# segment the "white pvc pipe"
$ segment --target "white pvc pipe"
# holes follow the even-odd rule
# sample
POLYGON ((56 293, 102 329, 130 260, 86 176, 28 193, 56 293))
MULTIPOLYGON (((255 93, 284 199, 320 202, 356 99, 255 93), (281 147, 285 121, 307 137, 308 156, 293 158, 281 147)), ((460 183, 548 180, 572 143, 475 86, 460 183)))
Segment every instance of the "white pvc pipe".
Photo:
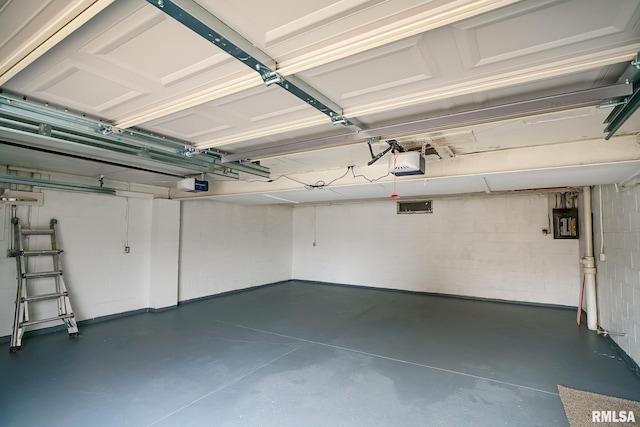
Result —
POLYGON ((599 185, 599 213, 600 235, 600 242, 601 242, 599 255, 600 254, 604 254, 604 237, 603 216, 603 212, 602 191, 602 185, 599 185))
POLYGON ((583 188, 584 206, 584 210, 585 250, 585 256, 580 260, 583 266, 583 270, 585 282, 586 299, 587 325, 590 330, 598 330, 597 302, 596 295, 596 272, 593 245, 592 213, 591 198, 591 189, 588 185, 583 188))
POLYGON ((593 257, 594 252, 593 249, 593 241, 592 218, 591 193, 591 189, 588 185, 583 188, 584 202, 584 218, 585 240, 585 257, 593 257))

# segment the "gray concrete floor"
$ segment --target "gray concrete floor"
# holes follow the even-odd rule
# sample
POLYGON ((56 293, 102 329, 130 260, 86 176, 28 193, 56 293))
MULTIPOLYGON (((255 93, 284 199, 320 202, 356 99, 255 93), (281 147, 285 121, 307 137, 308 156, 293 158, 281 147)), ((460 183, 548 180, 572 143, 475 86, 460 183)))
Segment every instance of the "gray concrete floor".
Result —
POLYGON ((559 385, 640 401, 640 379, 625 366, 601 337, 575 325, 575 310, 508 304, 290 281, 249 291, 182 305, 178 309, 157 313, 148 313, 86 325, 77 339, 69 339, 65 332, 25 337, 20 353, 0 352, 0 426, 465 426, 568 426, 557 389, 559 385))

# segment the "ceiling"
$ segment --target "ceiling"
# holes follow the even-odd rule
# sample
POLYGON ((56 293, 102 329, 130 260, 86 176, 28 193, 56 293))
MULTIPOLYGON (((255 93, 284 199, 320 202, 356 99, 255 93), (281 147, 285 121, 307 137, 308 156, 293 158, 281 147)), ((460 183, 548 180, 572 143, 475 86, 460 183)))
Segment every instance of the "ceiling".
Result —
MULTIPOLYGON (((393 192, 405 197, 620 183, 640 172, 640 113, 635 112, 608 141, 603 122, 612 109, 598 108, 602 99, 588 91, 616 85, 640 50, 640 0, 454 0, 346 0, 257 2, 249 0, 76 0, 0 0, 0 68, 0 86, 5 94, 24 98, 29 103, 108 125, 119 131, 132 130, 165 138, 199 150, 219 150, 223 161, 258 161, 270 170, 271 180, 242 172, 237 182, 209 174, 210 192, 186 195, 172 189, 172 197, 198 196, 246 204, 299 203, 388 197, 393 192), (397 178, 388 174, 389 152, 370 167, 371 153, 381 153, 392 138, 407 148, 431 145, 441 154, 428 159, 425 175, 397 178), (220 48, 219 35, 266 65, 284 80, 267 86, 260 73, 220 48), (303 89, 314 101, 301 99, 282 87, 289 84, 303 89), (328 109, 349 122, 333 124, 328 109), (182 7, 179 17, 170 15, 176 5, 182 7), (202 36, 196 32, 201 25, 207 26, 202 36), (187 26, 177 20, 188 16, 187 26)), ((147 159, 46 139, 16 143, 10 133, 0 133, 0 165, 73 174, 162 186, 174 186, 178 176, 194 173, 177 165, 155 165, 147 159)))

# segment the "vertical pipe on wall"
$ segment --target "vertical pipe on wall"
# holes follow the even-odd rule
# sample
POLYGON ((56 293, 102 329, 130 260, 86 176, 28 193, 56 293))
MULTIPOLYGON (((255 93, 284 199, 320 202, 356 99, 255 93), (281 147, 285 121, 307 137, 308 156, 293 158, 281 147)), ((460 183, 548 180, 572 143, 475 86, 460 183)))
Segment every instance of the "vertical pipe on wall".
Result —
POLYGON ((598 321, 597 314, 596 285, 596 272, 593 245, 592 207, 591 202, 591 189, 588 185, 583 188, 584 206, 585 255, 581 260, 584 275, 586 295, 587 325, 590 330, 597 330, 598 321))
POLYGON ((14 247, 15 240, 14 237, 15 232, 14 229, 15 225, 13 223, 13 218, 17 218, 17 208, 15 204, 12 204, 10 209, 11 209, 10 227, 9 246, 9 251, 12 255, 15 248, 14 247))
POLYGON ((600 244, 601 242, 599 255, 600 257, 600 261, 601 261, 605 260, 602 258, 604 255, 604 237, 603 216, 603 212, 602 191, 602 185, 599 185, 599 214, 600 236, 600 244))

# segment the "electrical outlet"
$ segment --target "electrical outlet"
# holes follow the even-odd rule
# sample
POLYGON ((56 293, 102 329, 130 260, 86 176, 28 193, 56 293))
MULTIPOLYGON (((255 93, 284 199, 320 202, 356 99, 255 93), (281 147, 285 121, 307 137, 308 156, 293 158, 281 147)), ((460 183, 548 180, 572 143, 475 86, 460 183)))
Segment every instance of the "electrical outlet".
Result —
POLYGON ((605 253, 600 253, 599 256, 599 261, 603 261, 602 262, 606 261, 606 257, 605 253))
POLYGON ((130 253, 130 248, 129 246, 125 246, 124 248, 124 252, 126 253, 130 253))

